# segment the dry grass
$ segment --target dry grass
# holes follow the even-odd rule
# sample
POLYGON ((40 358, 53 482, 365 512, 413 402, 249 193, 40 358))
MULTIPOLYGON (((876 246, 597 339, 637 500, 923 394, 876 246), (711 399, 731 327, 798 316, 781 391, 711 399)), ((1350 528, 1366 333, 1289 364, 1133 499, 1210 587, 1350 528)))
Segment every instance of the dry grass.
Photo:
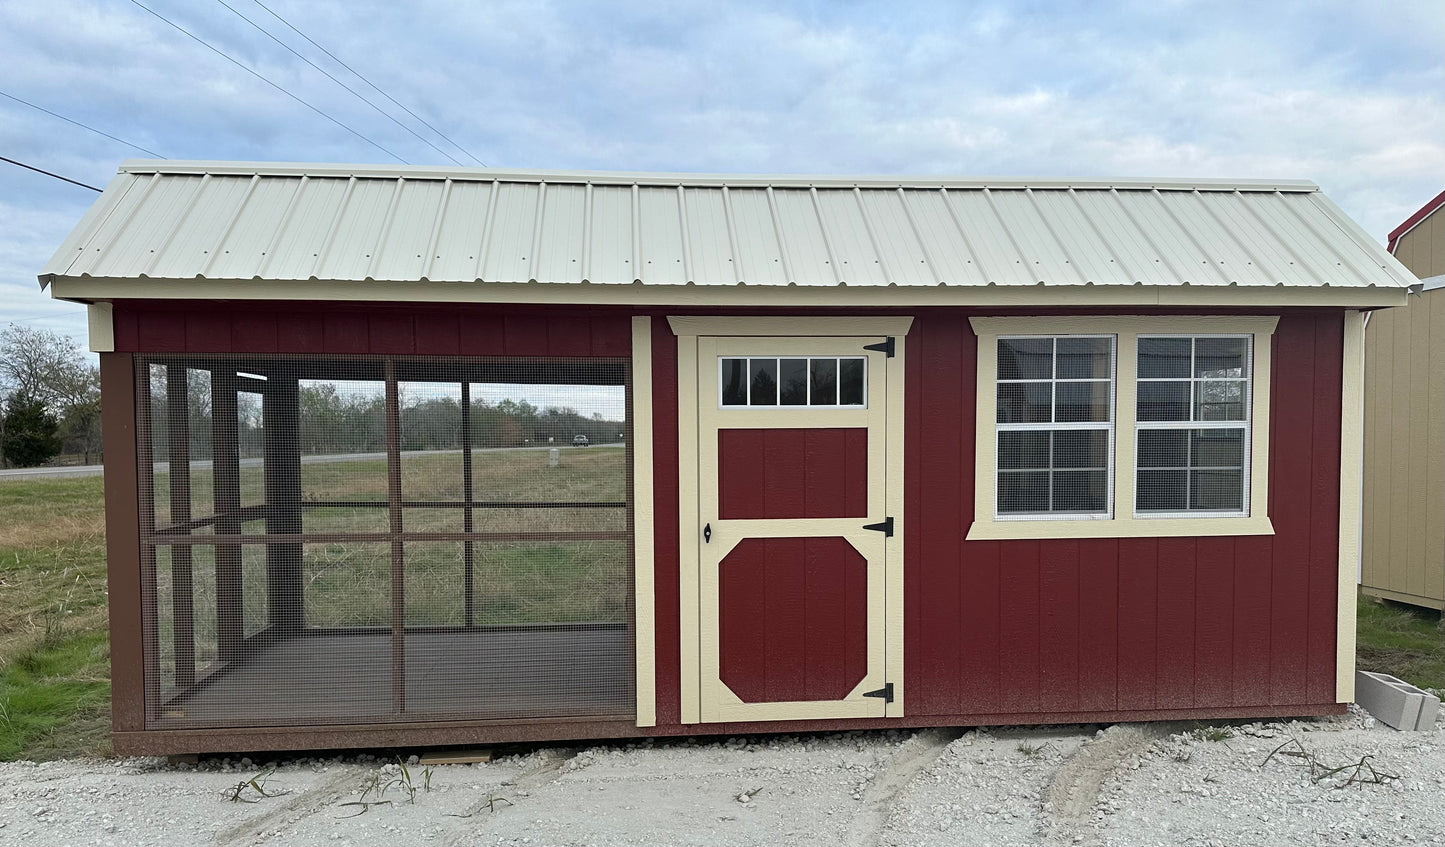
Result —
POLYGON ((18 756, 38 758, 109 752, 109 679, 102 480, 97 478, 0 482, 0 595, 5 599, 0 605, 0 759, 18 756))

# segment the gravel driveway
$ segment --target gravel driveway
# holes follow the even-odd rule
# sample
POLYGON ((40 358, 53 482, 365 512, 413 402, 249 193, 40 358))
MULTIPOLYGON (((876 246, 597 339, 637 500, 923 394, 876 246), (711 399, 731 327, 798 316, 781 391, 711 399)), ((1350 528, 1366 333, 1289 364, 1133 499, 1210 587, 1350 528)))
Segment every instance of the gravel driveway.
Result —
POLYGON ((879 732, 676 741, 533 751, 478 765, 436 766, 427 782, 422 767, 410 767, 413 803, 398 765, 366 756, 285 760, 265 781, 266 797, 247 786, 239 803, 225 797, 267 764, 216 759, 191 768, 153 759, 0 764, 0 845, 352 845, 867 845, 1213 845, 1440 844, 1445 841, 1445 726, 1429 733, 1399 733, 1355 712, 1341 718, 1232 726, 1229 737, 1170 724, 879 732), (1362 756, 1385 781, 1345 784, 1362 756), (1352 766, 1315 783, 1309 756, 1321 766, 1352 766))

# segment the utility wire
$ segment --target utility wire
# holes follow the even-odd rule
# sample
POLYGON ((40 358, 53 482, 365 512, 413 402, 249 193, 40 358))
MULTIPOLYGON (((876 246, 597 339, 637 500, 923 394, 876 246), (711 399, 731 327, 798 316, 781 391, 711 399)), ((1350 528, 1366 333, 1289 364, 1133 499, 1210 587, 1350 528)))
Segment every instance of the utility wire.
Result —
POLYGON ((137 0, 129 0, 135 5, 263 82, 360 139, 404 164, 409 164, 406 160, 327 113, 296 95, 172 21, 137 0))
POLYGON ((0 95, 11 100, 33 108, 61 120, 150 155, 162 159, 166 158, 160 154, 77 121, 54 112, 0 90, 0 95))
POLYGON ((324 75, 380 114, 384 116, 441 155, 458 165, 463 164, 450 154, 439 148, 429 140, 422 136, 381 108, 294 49, 223 0, 216 1, 257 30, 310 66, 324 75))
POLYGON ((259 0, 252 1, 313 46, 320 50, 337 63, 360 79, 381 95, 442 138, 482 167, 486 167, 485 163, 431 124, 381 89, 358 71, 340 59, 259 0))
POLYGON ((12 159, 0 155, 0 160, 65 182, 97 192, 102 192, 103 189, 71 179, 49 171, 12 159))

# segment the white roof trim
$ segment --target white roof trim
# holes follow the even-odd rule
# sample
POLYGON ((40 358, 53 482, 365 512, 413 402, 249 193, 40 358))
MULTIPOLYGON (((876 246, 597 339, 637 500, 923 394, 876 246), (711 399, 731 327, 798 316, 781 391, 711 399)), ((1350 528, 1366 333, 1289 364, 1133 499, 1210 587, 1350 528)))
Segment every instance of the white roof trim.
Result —
POLYGON ((592 185, 691 187, 856 188, 1082 189, 1318 192, 1318 185, 1309 180, 1254 180, 1143 178, 982 177, 790 175, 534 170, 396 165, 203 161, 133 159, 122 162, 119 173, 146 174, 242 175, 426 179, 592 185))

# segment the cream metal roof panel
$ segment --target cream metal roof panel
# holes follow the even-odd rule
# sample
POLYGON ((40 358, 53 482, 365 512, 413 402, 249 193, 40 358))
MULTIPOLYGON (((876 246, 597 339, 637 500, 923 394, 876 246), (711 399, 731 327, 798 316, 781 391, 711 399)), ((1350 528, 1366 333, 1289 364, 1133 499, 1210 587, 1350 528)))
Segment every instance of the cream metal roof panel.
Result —
POLYGON ((200 276, 224 279, 243 279, 255 276, 269 246, 274 242, 286 210, 302 189, 301 180, 275 177, 260 177, 236 209, 232 220, 227 223, 226 228, 216 233, 209 261, 196 272, 176 276, 200 276))
POLYGON ((638 240, 640 247, 641 279, 644 284, 664 284, 688 281, 683 253, 683 230, 677 190, 672 188, 639 188, 638 193, 638 218, 640 225, 638 240))
POLYGON ((532 277, 541 282, 563 282, 581 279, 583 249, 585 232, 587 191, 585 186, 571 185, 549 185, 547 189, 536 260, 532 277))
POLYGON ((734 257, 723 194, 720 190, 683 188, 686 213, 684 221, 687 227, 688 251, 691 258, 691 282, 701 285, 728 285, 737 283, 741 278, 741 272, 734 257))
POLYGON ((667 285, 1035 286, 1405 286, 1414 278, 1310 183, 1289 181, 972 179, 528 172, 434 168, 129 161, 46 265, 41 282, 61 278, 191 280, 290 280, 488 283, 593 283, 667 285))
POLYGON ((633 265, 633 209, 631 188, 593 187, 591 216, 592 230, 590 242, 589 281, 601 283, 631 283, 637 279, 633 265))
POLYGON ((929 285, 939 282, 931 271, 925 250, 905 208, 902 194, 897 191, 857 191, 854 196, 862 207, 864 217, 868 220, 873 242, 882 268, 887 274, 886 282, 901 285, 929 285))
POLYGON ((334 179, 312 179, 302 186, 282 214, 272 243, 263 252, 253 273, 245 276, 284 280, 307 279, 314 275, 344 207, 344 202, 351 192, 351 181, 334 179))
POLYGON ((180 178, 154 178, 145 188, 137 213, 124 217, 114 216, 111 220, 116 224, 109 248, 98 254, 92 273, 111 276, 122 274, 148 275, 159 249, 164 249, 171 234, 190 208, 190 201, 203 180, 204 176, 187 176, 180 178))
POLYGON ((413 280, 421 278, 433 231, 437 222, 441 201, 447 182, 429 180, 425 181, 407 181, 401 187, 394 211, 386 223, 385 237, 377 246, 374 263, 366 275, 377 280, 413 280))
POLYGON ((75 227, 64 240, 39 274, 43 280, 51 275, 63 275, 71 272, 83 258, 88 248, 94 249, 93 236, 134 188, 139 179, 134 175, 122 172, 113 177, 98 199, 87 210, 75 227))
POLYGON ((1013 237, 1004 226, 1002 220, 992 206, 987 190, 977 191, 949 191, 948 198, 960 228, 966 235, 969 243, 986 275, 988 284, 1009 285, 1031 285, 1040 282, 1025 264, 1019 246, 1013 242, 1013 237))
POLYGON ((533 244, 533 233, 539 208, 541 184, 502 183, 498 190, 497 205, 479 278, 491 280, 526 281, 530 278, 530 256, 533 244))
POLYGON ((1069 190, 1033 191, 1033 198, 1040 215, 1060 242, 1081 282, 1086 285, 1119 278, 1121 269, 1095 220, 1082 212, 1076 192, 1069 190))
POLYGON ((223 176, 212 178, 207 175, 195 189, 187 202, 189 208, 179 216, 180 222, 158 246, 146 274, 150 276, 163 278, 186 274, 195 275, 195 269, 207 264, 219 234, 234 217, 253 179, 242 177, 223 176))
POLYGON ((369 277, 375 253, 380 246, 388 221, 392 219, 395 203, 406 181, 363 179, 354 183, 335 223, 335 227, 312 275, 322 279, 365 279, 369 277))
POLYGON ((854 191, 827 191, 817 193, 817 203, 841 277, 849 285, 885 285, 891 281, 882 265, 882 260, 873 245, 873 237, 864 221, 863 211, 854 191))
POLYGON ((801 285, 831 285, 844 280, 834 267, 827 236, 815 207, 811 191, 804 189, 783 189, 771 192, 778 223, 780 247, 790 276, 789 281, 801 285))
POLYGON ((976 258, 966 236, 956 221, 945 191, 930 191, 914 189, 902 189, 903 205, 917 231, 919 240, 931 265, 930 277, 922 282, 927 285, 944 284, 981 286, 988 284, 988 277, 976 258))
POLYGON ((766 190, 753 188, 728 189, 726 196, 732 212, 739 268, 739 280, 750 285, 786 285, 790 280, 775 222, 771 213, 766 190))
POLYGON ((478 277, 479 258, 495 188, 492 182, 451 181, 450 187, 431 254, 430 263, 423 271, 422 278, 432 281, 471 281, 478 277))

